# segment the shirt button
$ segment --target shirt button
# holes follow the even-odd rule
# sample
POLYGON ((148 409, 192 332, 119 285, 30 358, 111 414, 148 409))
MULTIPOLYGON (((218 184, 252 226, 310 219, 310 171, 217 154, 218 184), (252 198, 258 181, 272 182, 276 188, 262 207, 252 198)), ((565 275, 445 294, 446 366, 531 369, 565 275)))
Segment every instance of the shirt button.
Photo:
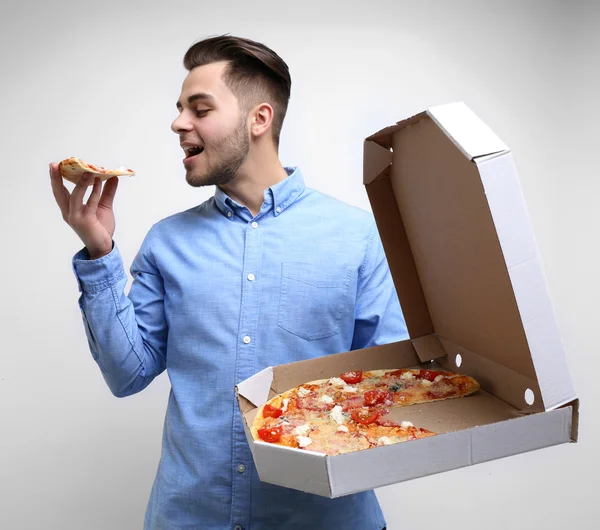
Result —
POLYGON ((252 225, 252 228, 256 229, 258 227, 258 223, 256 222, 252 222, 251 227, 252 225))
POLYGON ((238 465, 237 469, 239 473, 244 473, 246 469, 245 465, 241 464, 239 465, 238 465))
POLYGON ((250 282, 251 281, 255 280, 255 275, 251 273, 249 274, 248 274, 247 278, 250 282))
POLYGON ((235 525, 234 528, 234 530, 243 530, 243 527, 240 525, 235 525))
POLYGON ((246 345, 247 344, 251 342, 251 338, 249 336, 245 336, 243 339, 243 341, 246 345))
POLYGON ((276 210, 277 213, 281 213, 282 209, 281 207, 277 207, 276 210))

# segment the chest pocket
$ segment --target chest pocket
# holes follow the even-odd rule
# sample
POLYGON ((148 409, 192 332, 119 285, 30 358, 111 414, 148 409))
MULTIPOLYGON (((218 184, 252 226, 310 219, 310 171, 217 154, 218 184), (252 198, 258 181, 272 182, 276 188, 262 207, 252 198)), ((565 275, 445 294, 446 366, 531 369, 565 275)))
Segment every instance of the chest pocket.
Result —
POLYGON ((278 317, 278 325, 287 331, 307 340, 317 340, 333 336, 339 332, 340 319, 353 310, 353 304, 349 297, 349 292, 351 269, 346 267, 337 267, 333 268, 328 264, 323 264, 292 262, 283 262, 282 267, 282 274, 278 317))

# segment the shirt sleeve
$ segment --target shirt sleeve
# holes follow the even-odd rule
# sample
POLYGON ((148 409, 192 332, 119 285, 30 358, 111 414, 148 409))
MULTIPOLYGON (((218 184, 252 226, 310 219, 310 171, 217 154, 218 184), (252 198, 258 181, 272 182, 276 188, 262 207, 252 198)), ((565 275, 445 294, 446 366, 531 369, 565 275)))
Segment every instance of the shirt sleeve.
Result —
POLYGON ((168 329, 164 309, 164 281, 152 258, 150 247, 151 231, 133 262, 130 271, 134 279, 128 295, 124 292, 127 279, 120 254, 116 245, 108 255, 96 260, 90 260, 86 249, 82 250, 73 257, 73 268, 81 293, 79 304, 90 351, 112 393, 118 397, 124 397, 141 391, 166 368, 166 349, 168 329))
POLYGON ((357 349, 400 341, 409 338, 406 325, 377 228, 373 222, 363 263, 359 271, 356 302, 355 307, 355 326, 352 344, 352 349, 357 349))

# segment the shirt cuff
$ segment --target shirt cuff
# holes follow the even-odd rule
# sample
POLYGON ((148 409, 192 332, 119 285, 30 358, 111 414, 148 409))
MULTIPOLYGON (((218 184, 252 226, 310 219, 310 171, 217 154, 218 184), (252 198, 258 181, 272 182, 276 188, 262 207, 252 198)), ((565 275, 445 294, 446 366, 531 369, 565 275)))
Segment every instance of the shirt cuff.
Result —
POLYGON ((121 256, 115 243, 113 241, 113 248, 110 253, 98 259, 94 260, 90 259, 88 250, 84 248, 77 253, 73 258, 72 263, 73 270, 78 283, 79 292, 95 293, 103 290, 113 285, 122 278, 125 277, 125 273, 121 256))

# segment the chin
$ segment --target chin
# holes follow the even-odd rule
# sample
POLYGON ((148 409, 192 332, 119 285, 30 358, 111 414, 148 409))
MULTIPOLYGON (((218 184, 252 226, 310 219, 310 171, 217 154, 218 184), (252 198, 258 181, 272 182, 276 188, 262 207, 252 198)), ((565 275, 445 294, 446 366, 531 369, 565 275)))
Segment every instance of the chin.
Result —
POLYGON ((191 187, 201 187, 215 185, 221 186, 227 184, 232 181, 235 176, 234 174, 220 173, 198 174, 187 172, 186 175, 186 180, 191 187))
POLYGON ((194 174, 186 173, 186 180, 189 185, 193 187, 199 187, 206 186, 211 184, 207 176, 200 175, 194 174))

